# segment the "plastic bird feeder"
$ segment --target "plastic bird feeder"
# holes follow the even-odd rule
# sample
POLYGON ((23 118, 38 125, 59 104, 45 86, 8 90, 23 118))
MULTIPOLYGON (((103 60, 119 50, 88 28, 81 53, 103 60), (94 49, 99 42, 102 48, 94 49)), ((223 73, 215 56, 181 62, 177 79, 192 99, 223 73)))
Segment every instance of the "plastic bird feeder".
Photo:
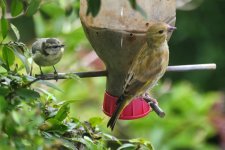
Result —
MULTIPOLYGON (((120 116, 119 119, 128 120, 130 120, 144 117, 145 116, 151 111, 151 107, 141 98, 135 98, 125 107, 120 116)), ((112 96, 106 92, 104 98, 103 108, 103 112, 108 116, 112 116, 113 113, 115 109, 116 104, 116 100, 119 98, 117 97, 112 96)))
MULTIPOLYGON (((122 94, 124 81, 128 71, 128 69, 132 61, 132 60, 146 41, 146 32, 151 23, 155 21, 162 21, 167 23, 171 25, 175 25, 176 7, 176 0, 166 0, 162 1, 158 0, 136 0, 138 9, 133 9, 129 1, 130 0, 101 0, 101 6, 98 15, 94 17, 90 14, 86 16, 87 8, 87 0, 80 0, 80 18, 86 35, 92 46, 96 52, 98 56, 102 59, 106 66, 108 74, 107 77, 106 93, 105 94, 103 106, 103 110, 106 115, 111 116, 115 106, 117 98, 122 94)), ((151 109, 149 105, 141 98, 137 98, 125 107, 119 119, 133 119, 140 118, 145 116, 149 113, 151 109)))

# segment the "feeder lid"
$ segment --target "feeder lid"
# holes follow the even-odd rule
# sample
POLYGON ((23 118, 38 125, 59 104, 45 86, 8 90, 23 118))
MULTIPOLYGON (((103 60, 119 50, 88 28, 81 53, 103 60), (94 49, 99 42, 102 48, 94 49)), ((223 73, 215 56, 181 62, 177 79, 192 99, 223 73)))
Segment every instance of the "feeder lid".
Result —
MULTIPOLYGON (((119 118, 119 119, 124 120, 131 120, 141 118, 147 115, 151 110, 151 108, 146 101, 145 101, 141 98, 135 98, 124 108, 119 118)), ((116 99, 117 101, 118 97, 111 96, 109 93, 105 92, 104 100, 103 105, 103 111, 107 116, 111 117, 115 109, 116 105, 116 99)))

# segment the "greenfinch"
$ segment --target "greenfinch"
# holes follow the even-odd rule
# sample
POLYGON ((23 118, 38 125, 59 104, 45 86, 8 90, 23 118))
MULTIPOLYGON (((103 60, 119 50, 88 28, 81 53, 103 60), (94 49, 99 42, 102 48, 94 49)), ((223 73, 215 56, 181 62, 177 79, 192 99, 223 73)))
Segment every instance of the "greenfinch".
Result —
POLYGON ((125 80, 123 88, 123 92, 116 102, 116 107, 113 114, 108 122, 107 127, 110 127, 112 131, 118 118, 119 118, 120 114, 127 103, 137 96, 141 96, 149 90, 155 86, 158 81, 164 74, 168 65, 169 59, 169 49, 167 41, 168 32, 172 32, 176 28, 167 24, 163 22, 156 22, 149 26, 146 35, 146 41, 145 43, 136 56, 133 60, 131 66, 129 67, 127 76, 125 80))

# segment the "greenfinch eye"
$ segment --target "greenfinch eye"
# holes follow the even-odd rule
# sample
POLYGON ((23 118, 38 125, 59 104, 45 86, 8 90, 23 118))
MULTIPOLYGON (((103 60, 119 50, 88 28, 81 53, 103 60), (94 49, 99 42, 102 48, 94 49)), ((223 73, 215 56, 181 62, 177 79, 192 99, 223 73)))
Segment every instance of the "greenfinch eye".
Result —
POLYGON ((165 31, 163 30, 159 30, 158 33, 161 34, 165 31))

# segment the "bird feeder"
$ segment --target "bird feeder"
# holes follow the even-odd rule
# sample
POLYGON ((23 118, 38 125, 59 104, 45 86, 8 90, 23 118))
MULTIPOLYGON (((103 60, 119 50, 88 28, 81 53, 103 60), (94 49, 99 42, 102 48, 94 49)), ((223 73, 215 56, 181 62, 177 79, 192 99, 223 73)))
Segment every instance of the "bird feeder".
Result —
MULTIPOLYGON (((136 5, 132 6, 129 0, 101 0, 101 6, 98 14, 94 18, 91 14, 87 14, 88 5, 87 0, 80 0, 80 17, 83 28, 87 37, 95 51, 105 64, 107 71, 107 78, 106 91, 103 106, 103 110, 107 116, 111 116, 114 109, 117 98, 122 94, 124 82, 130 65, 133 59, 146 41, 146 32, 152 22, 159 21, 165 22, 171 25, 175 25, 176 7, 176 0, 136 0, 136 5)), ((151 110, 150 105, 141 98, 136 98, 126 107, 124 109, 119 119, 134 119, 146 116, 151 110)))

